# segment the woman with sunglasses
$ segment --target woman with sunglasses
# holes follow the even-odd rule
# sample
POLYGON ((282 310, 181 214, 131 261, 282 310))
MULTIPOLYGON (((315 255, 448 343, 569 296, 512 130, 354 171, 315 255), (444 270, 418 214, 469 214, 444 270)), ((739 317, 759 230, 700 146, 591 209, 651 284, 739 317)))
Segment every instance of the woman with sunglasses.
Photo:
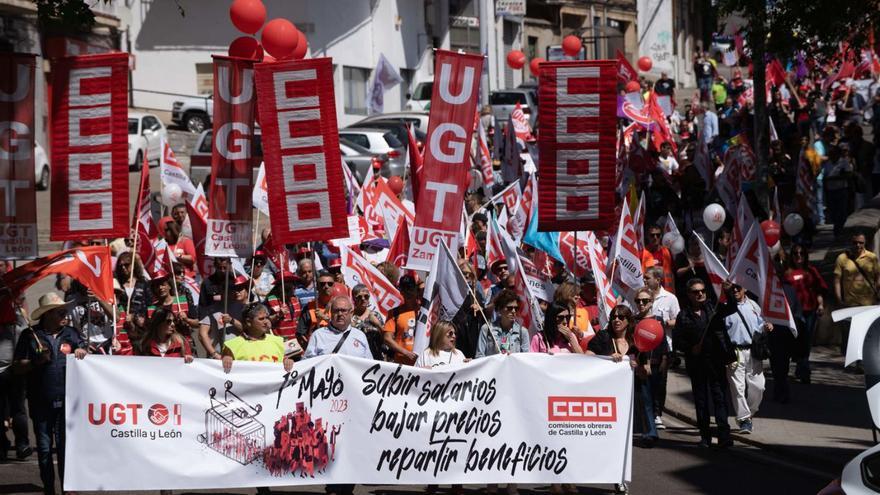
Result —
POLYGON ((827 284, 816 268, 809 261, 809 255, 805 246, 801 244, 795 244, 790 251, 788 262, 784 275, 785 281, 794 288, 799 303, 802 309, 803 319, 797 338, 795 358, 796 362, 796 376, 803 384, 809 384, 811 380, 809 362, 813 334, 818 320, 824 313, 824 296, 828 290, 827 284))
POLYGON ((422 368, 433 368, 453 364, 460 364, 470 361, 461 351, 456 348, 457 329, 453 323, 449 321, 441 320, 434 324, 431 328, 429 345, 416 360, 415 366, 422 368))
POLYGON ((575 353, 582 355, 583 351, 578 341, 578 337, 574 330, 570 327, 572 318, 572 311, 568 306, 554 302, 549 305, 545 313, 544 328, 532 337, 530 348, 531 352, 540 352, 552 354, 575 353))
POLYGON ((520 306, 520 302, 516 293, 509 289, 503 289, 498 293, 493 302, 495 310, 495 321, 492 325, 485 324, 481 327, 476 354, 476 358, 499 354, 507 354, 530 351, 529 332, 517 320, 520 306))
POLYGON ((351 326, 362 331, 365 335, 374 359, 379 360, 386 360, 384 353, 385 350, 383 333, 384 321, 383 317, 376 311, 370 308, 370 293, 368 288, 363 284, 358 284, 353 287, 351 292, 354 307, 351 326))
POLYGON ((153 314, 148 324, 148 332, 142 346, 143 355, 147 356, 183 358, 186 363, 191 363, 193 359, 192 347, 187 339, 178 331, 177 326, 179 321, 172 312, 160 307, 153 314))

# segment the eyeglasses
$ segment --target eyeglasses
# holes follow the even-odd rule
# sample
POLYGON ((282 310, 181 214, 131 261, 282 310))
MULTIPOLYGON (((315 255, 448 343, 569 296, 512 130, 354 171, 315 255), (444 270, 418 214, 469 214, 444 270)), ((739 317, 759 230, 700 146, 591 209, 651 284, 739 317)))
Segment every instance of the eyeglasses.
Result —
POLYGON ((661 238, 662 236, 662 234, 660 233, 649 233, 648 236, 654 238, 661 238))
POLYGON ((556 316, 556 321, 558 322, 562 322, 567 321, 571 318, 570 314, 560 314, 556 316))
POLYGON ((509 305, 505 307, 504 306, 504 310, 511 312, 513 312, 518 311, 519 307, 518 305, 509 305))
POLYGON ((654 300, 650 298, 638 298, 634 300, 636 301, 635 302, 639 304, 648 304, 652 302, 654 300))
POLYGON ((329 282, 318 282, 318 285, 324 287, 333 286, 335 282, 331 281, 329 282))
POLYGON ((625 315, 621 314, 614 314, 616 315, 611 315, 611 319, 623 321, 628 319, 625 315))
POLYGON ((706 290, 704 289, 691 289, 689 292, 693 294, 705 294, 706 290))
POLYGON ((733 290, 738 292, 743 290, 743 287, 738 285, 735 285, 731 287, 733 290))
POLYGON ((256 259, 253 261, 255 265, 265 265, 265 260, 257 259, 256 259))
POLYGON ((355 301, 356 300, 369 300, 370 298, 369 294, 361 294, 359 295, 354 296, 355 301))

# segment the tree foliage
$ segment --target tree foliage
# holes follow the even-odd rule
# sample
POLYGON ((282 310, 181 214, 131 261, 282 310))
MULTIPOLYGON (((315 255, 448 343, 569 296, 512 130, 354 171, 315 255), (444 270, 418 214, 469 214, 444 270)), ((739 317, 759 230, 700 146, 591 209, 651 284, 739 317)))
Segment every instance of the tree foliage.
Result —
MULTIPOLYGON (((110 4, 114 0, 33 0, 37 7, 38 19, 42 26, 49 29, 79 32, 90 32, 95 22, 95 15, 90 6, 97 3, 110 4)), ((176 4, 181 17, 185 17, 185 11, 180 0, 173 0, 176 4)), ((172 1, 170 0, 157 0, 161 1, 172 1)))

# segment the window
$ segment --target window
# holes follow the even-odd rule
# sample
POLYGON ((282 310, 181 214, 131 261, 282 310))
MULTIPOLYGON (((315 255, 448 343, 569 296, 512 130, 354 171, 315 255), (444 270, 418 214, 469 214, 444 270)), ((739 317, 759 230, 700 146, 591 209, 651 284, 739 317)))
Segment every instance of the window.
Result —
POLYGON ((197 86, 196 89, 198 95, 208 95, 212 94, 214 89, 213 72, 213 63, 196 63, 197 86))
POLYGON ((404 147, 403 143, 396 137, 391 130, 383 135, 384 140, 390 147, 395 148, 399 148, 404 147))
POLYGON ((148 130, 157 131, 161 128, 159 122, 155 117, 149 116, 145 116, 143 120, 143 125, 145 130, 150 129, 148 130))
POLYGON ((366 102, 366 97, 367 83, 370 73, 370 69, 365 69, 353 67, 343 67, 343 73, 344 95, 344 111, 348 114, 356 114, 367 115, 366 102))
POLYGON ((340 138, 344 139, 362 147, 369 149, 369 140, 367 136, 362 134, 340 134, 340 138))
POLYGON ((139 126, 139 122, 137 118, 129 118, 128 121, 128 134, 131 135, 136 135, 138 134, 139 126))
POLYGON ((490 94, 490 105, 515 105, 519 102, 522 106, 528 104, 525 94, 520 92, 494 92, 490 94))

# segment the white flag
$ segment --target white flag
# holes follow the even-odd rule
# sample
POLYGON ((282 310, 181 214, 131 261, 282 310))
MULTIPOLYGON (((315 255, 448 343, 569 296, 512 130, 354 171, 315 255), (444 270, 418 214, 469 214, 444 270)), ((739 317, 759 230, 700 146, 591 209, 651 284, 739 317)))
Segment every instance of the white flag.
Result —
POLYGON ((626 292, 632 291, 644 286, 640 253, 637 246, 637 239, 627 199, 624 197, 618 229, 615 239, 614 259, 616 263, 616 273, 626 292))
POLYGON ((398 72, 382 53, 381 53, 375 70, 368 101, 368 110, 370 114, 384 113, 384 94, 385 92, 403 81, 398 72))
POLYGON ((432 261, 432 266, 426 281, 422 304, 417 322, 413 348, 413 352, 419 355, 429 346, 431 326, 439 320, 451 320, 462 307, 470 291, 467 282, 456 264, 456 259, 450 252, 445 242, 441 240, 432 261))
POLYGON ((265 165, 262 161, 259 168, 257 179, 252 194, 252 206, 268 217, 269 215, 268 195, 267 184, 265 169, 265 165))
POLYGON ((189 200, 195 196, 196 190, 188 175, 176 158, 175 154, 166 140, 162 139, 160 145, 162 150, 160 162, 160 179, 163 187, 174 184, 180 187, 185 199, 189 200))
POLYGON ((722 292, 721 286, 723 281, 729 279, 729 273, 723 264, 705 243, 700 235, 696 234, 697 238, 699 242, 706 270, 707 270, 712 286, 718 298, 720 299, 722 292))

